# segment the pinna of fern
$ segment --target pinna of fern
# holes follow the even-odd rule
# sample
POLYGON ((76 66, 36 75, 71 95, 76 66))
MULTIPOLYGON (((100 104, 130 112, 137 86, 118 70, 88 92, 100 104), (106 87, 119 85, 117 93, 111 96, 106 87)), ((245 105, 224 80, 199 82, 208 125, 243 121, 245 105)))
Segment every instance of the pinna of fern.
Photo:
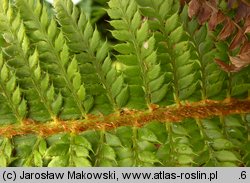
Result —
POLYGON ((64 34, 67 38, 69 47, 77 56, 82 74, 83 79, 86 83, 87 91, 89 91, 89 94, 95 96, 97 105, 103 108, 111 107, 117 111, 126 104, 126 101, 128 97, 128 88, 124 86, 123 76, 118 74, 112 64, 108 51, 109 51, 109 47, 107 41, 102 41, 99 33, 96 27, 93 31, 92 24, 91 26, 90 21, 86 20, 84 13, 79 11, 76 6, 72 8, 72 1, 66 1, 67 3, 60 1, 55 1, 54 5, 55 7, 56 13, 58 20, 62 27, 64 34))

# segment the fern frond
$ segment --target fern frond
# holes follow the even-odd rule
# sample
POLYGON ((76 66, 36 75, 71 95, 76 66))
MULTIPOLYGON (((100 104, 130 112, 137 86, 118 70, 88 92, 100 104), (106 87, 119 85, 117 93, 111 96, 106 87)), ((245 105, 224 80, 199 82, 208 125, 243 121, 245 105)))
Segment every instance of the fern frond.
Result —
POLYGON ((0 78, 0 91, 2 96, 4 97, 7 104, 11 109, 14 116, 15 116, 16 120, 18 123, 22 123, 22 120, 25 118, 27 109, 26 101, 23 97, 19 87, 17 84, 16 80, 16 76, 12 73, 10 71, 8 67, 3 58, 3 56, 1 52, 0 55, 0 69, 1 73, 0 78))
MULTIPOLYGON (((122 75, 118 75, 112 65, 112 62, 108 54, 108 50, 109 50, 107 41, 103 42, 96 27, 94 30, 89 21, 87 21, 83 12, 79 12, 78 8, 73 6, 72 1, 68 0, 65 2, 59 1, 55 1, 54 6, 56 10, 56 14, 65 36, 68 41, 67 43, 70 49, 74 52, 78 53, 78 60, 82 72, 82 76, 86 86, 91 85, 92 88, 89 88, 89 93, 94 94, 101 95, 105 89, 109 102, 116 111, 123 106, 124 106, 128 97, 128 93, 127 88, 123 88, 123 79, 122 75), (93 86, 97 86, 96 91, 93 91, 93 86), (98 86, 101 82, 102 86, 101 90, 98 86), (96 72, 93 73, 88 71, 90 69, 96 72)), ((98 98, 95 98, 95 103, 98 104, 99 103, 98 98)), ((103 101, 102 104, 103 108, 107 108, 104 103, 103 101)))
MULTIPOLYGON (((32 106, 37 106, 42 105, 42 110, 40 110, 43 116, 47 116, 46 112, 49 113, 51 119, 56 119, 57 115, 58 115, 59 109, 53 111, 51 104, 55 100, 52 96, 53 100, 48 100, 45 94, 49 87, 49 83, 48 75, 44 78, 39 65, 38 53, 36 49, 32 55, 30 55, 31 50, 30 52, 29 47, 30 47, 29 40, 25 32, 25 29, 21 21, 20 14, 15 15, 13 8, 10 5, 7 10, 1 12, 1 22, 3 22, 0 26, 2 30, 4 39, 7 45, 3 50, 8 60, 7 63, 12 67, 17 70, 17 74, 16 74, 19 79, 19 83, 23 83, 21 87, 25 90, 26 95, 32 94, 30 96, 34 95, 34 90, 37 94, 38 98, 34 96, 35 100, 30 99, 28 103, 32 106), (32 84, 30 87, 30 82, 32 84)), ((62 107, 60 103, 57 107, 58 108, 62 107)), ((30 98, 29 95, 25 97, 30 98)))
POLYGON ((191 56, 192 54, 186 38, 184 29, 178 13, 179 11, 179 2, 167 1, 148 1, 144 2, 139 0, 137 2, 143 15, 149 18, 150 29, 156 31, 155 35, 156 39, 160 44, 157 47, 157 55, 160 63, 164 69, 164 73, 165 72, 169 73, 166 77, 166 83, 170 84, 168 91, 169 92, 173 91, 173 96, 165 94, 164 98, 167 97, 168 103, 172 103, 173 98, 176 104, 180 104, 180 101, 192 98, 192 96, 196 90, 198 85, 197 78, 196 62, 191 56))
MULTIPOLYGON (((250 84, 249 79, 250 76, 247 67, 246 69, 242 69, 242 72, 238 73, 227 73, 227 91, 226 89, 227 98, 244 98, 248 95, 249 85, 250 84)), ((230 41, 229 40, 227 41, 219 41, 214 43, 218 51, 218 52, 216 55, 216 59, 218 59, 227 62, 230 60, 228 55, 229 54, 222 52, 222 50, 227 49, 229 49, 229 45, 230 41)))
POLYGON ((89 153, 92 149, 91 145, 85 138, 81 136, 71 135, 64 135, 59 142, 54 142, 47 150, 45 154, 45 158, 49 160, 51 160, 48 165, 48 167, 52 167, 65 166, 69 165, 70 166, 77 166, 75 167, 82 166, 84 163, 84 166, 91 166, 91 164, 88 158, 89 158, 89 153))
MULTIPOLYGON (((67 97, 66 102, 69 96, 74 100, 77 108, 80 112, 81 116, 86 117, 86 113, 83 102, 85 98, 84 94, 83 85, 81 85, 81 90, 79 86, 75 87, 73 83, 74 78, 78 77, 77 74, 73 77, 73 72, 78 72, 78 64, 74 60, 70 61, 69 56, 68 49, 66 45, 65 41, 61 33, 57 29, 55 21, 49 17, 47 13, 46 6, 42 6, 42 5, 39 1, 35 2, 33 1, 17 0, 16 3, 17 6, 20 10, 21 15, 24 21, 25 28, 30 32, 31 41, 36 44, 37 48, 39 52, 41 62, 41 66, 45 71, 47 70, 55 77, 51 79, 59 80, 63 86, 60 87, 66 86, 65 94, 67 97), (81 91, 81 97, 76 93, 81 91), (33 10, 34 6, 35 8, 34 12, 33 10)), ((65 111, 73 105, 71 104, 65 106, 65 111)))
POLYGON ((88 22, 86 17, 84 13, 79 11, 78 8, 73 5, 72 1, 65 0, 64 2, 60 1, 55 1, 54 3, 54 7, 56 11, 56 15, 64 33, 67 37, 67 43, 69 47, 72 51, 77 53, 82 52, 88 49, 86 43, 84 42, 88 42, 88 40, 93 32, 92 26, 89 24, 87 25, 88 22), (88 26, 88 29, 85 29, 86 26, 88 26), (85 31, 85 36, 83 35, 84 33, 85 31))
POLYGON ((201 72, 201 87, 202 99, 218 99, 228 97, 228 98, 235 97, 244 97, 247 95, 249 88, 249 84, 248 80, 249 76, 248 72, 245 70, 239 74, 240 73, 227 74, 220 69, 216 63, 212 61, 215 57, 222 60, 229 60, 228 55, 223 51, 229 49, 228 44, 220 41, 216 42, 214 39, 214 37, 208 34, 208 29, 207 25, 199 26, 197 20, 189 21, 187 15, 187 7, 184 7, 182 14, 182 19, 189 36, 190 41, 192 41, 199 63, 201 72))
MULTIPOLYGON (((203 163, 208 166, 214 165, 217 166, 237 166, 242 160, 238 158, 240 157, 240 153, 244 153, 245 152, 240 152, 235 149, 237 142, 240 139, 235 138, 237 139, 232 140, 233 136, 231 136, 229 131, 227 130, 231 127, 230 126, 234 128, 235 130, 242 125, 243 122, 238 115, 237 117, 234 116, 225 116, 225 118, 218 119, 213 119, 216 123, 215 122, 212 126, 210 120, 198 120, 197 123, 199 127, 201 130, 203 137, 205 141, 204 147, 202 151, 201 150, 201 155, 198 161, 198 157, 197 160, 199 163, 203 163), (220 130, 220 122, 222 123, 225 130, 223 133, 220 130), (212 141, 212 143, 210 144, 205 142, 210 142, 212 141)), ((242 135, 246 135, 246 131, 244 130, 239 133, 242 135)))
POLYGON ((1 153, 0 160, 0 165, 1 167, 5 167, 11 163, 11 156, 13 148, 12 144, 10 140, 11 139, 5 138, 4 138, 0 140, 0 155, 1 153))
POLYGON ((163 99, 167 91, 167 85, 165 82, 165 74, 160 72, 161 69, 159 64, 157 61, 157 55, 155 49, 155 40, 154 36, 150 36, 149 31, 148 20, 142 21, 142 17, 139 12, 135 1, 130 1, 126 2, 121 0, 113 0, 108 3, 110 8, 108 11, 109 16, 113 19, 109 22, 116 30, 111 31, 113 37, 121 42, 113 48, 121 54, 115 56, 120 63, 121 67, 121 71, 124 73, 126 81, 130 87, 131 96, 134 92, 139 94, 131 97, 128 106, 132 107, 134 102, 143 105, 144 102, 142 98, 138 99, 138 95, 139 96, 144 95, 146 103, 149 109, 152 103, 157 103, 163 99))
MULTIPOLYGON (((200 71, 201 77, 200 75, 201 84, 200 82, 201 92, 201 96, 203 100, 210 99, 215 99, 215 95, 217 97, 225 98, 226 94, 225 87, 225 81, 227 78, 226 74, 221 71, 217 66, 216 63, 212 62, 212 57, 213 59, 214 55, 218 54, 219 52, 213 44, 212 39, 212 37, 208 35, 208 30, 206 25, 203 26, 198 28, 198 25, 196 20, 188 21, 187 17, 183 19, 183 20, 185 28, 186 29, 189 36, 189 38, 192 43, 192 48, 196 56, 195 56, 198 61, 199 61, 200 71)), ((184 9, 182 13, 183 14, 187 15, 186 9, 184 9)))

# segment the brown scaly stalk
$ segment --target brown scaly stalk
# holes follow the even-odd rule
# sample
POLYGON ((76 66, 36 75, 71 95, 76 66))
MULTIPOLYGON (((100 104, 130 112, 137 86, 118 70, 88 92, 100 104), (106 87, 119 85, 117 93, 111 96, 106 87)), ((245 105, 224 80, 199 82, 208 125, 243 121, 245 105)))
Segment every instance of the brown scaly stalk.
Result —
POLYGON ((243 114, 250 113, 250 99, 244 100, 231 99, 230 101, 226 100, 222 101, 209 100, 196 102, 195 103, 182 105, 179 107, 172 106, 168 107, 155 107, 153 111, 125 110, 118 114, 111 114, 107 116, 101 116, 89 115, 89 118, 86 120, 80 120, 64 121, 60 120, 56 123, 52 122, 42 123, 36 122, 29 119, 24 120, 22 126, 16 124, 5 126, 0 126, 0 136, 11 137, 18 135, 33 134, 38 134, 41 136, 48 136, 59 133, 65 132, 74 133, 78 134, 87 130, 111 130, 121 126, 135 126, 140 127, 152 121, 167 122, 179 122, 187 118, 195 118, 202 119, 220 115, 239 114, 243 114))

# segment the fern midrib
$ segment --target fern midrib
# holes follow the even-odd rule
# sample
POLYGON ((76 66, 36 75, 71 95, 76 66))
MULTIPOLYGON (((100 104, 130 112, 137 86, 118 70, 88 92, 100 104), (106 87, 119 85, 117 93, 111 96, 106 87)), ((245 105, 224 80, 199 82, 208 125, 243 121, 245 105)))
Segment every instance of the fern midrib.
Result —
MULTIPOLYGON (((143 82, 143 86, 145 87, 145 96, 146 103, 149 109, 151 109, 150 104, 151 104, 150 93, 149 89, 148 84, 146 73, 146 71, 143 63, 143 59, 141 57, 141 51, 139 46, 140 46, 137 42, 135 32, 134 33, 131 29, 131 24, 130 20, 126 18, 126 12, 121 8, 123 17, 121 18, 125 20, 125 21, 128 26, 128 31, 131 33, 133 46, 135 50, 135 54, 137 58, 139 65, 140 69, 141 73, 140 71, 141 78, 143 82)), ((122 5, 120 1, 119 0, 120 7, 122 7, 122 5)))
MULTIPOLYGON (((223 136, 229 141, 233 143, 232 140, 234 137, 230 137, 229 131, 227 131, 227 128, 234 128, 226 125, 225 116, 221 115, 219 117, 220 123, 222 127, 223 136)), ((243 149, 239 151, 241 152, 239 153, 245 154, 243 149)), ((242 142, 242 146, 243 145, 247 144, 247 140, 246 142, 242 142)), ((247 122, 244 126, 246 129, 247 132, 247 122)), ((245 122, 245 119, 244 121, 243 117, 241 113, 242 121, 245 122)))
POLYGON ((165 31, 165 27, 164 22, 160 15, 159 13, 158 15, 158 11, 154 11, 156 12, 156 18, 159 20, 160 24, 159 31, 163 34, 165 41, 167 44, 167 53, 171 54, 170 55, 171 60, 171 64, 173 68, 172 70, 173 72, 173 79, 172 77, 173 86, 172 88, 174 92, 174 98, 175 102, 177 105, 178 106, 180 105, 179 92, 178 82, 177 69, 175 62, 175 58, 176 58, 173 54, 173 50, 169 47, 172 46, 168 40, 169 40, 169 36, 167 32, 165 31))
MULTIPOLYGON (((212 145, 211 147, 211 142, 209 141, 208 136, 207 136, 201 123, 201 120, 200 119, 196 119, 196 123, 197 125, 200 130, 201 136, 202 136, 205 143, 205 145, 203 149, 202 150, 204 153, 207 149, 209 153, 209 155, 210 157, 208 161, 211 159, 214 162, 218 164, 218 162, 216 158, 214 156, 214 151, 212 145)), ((207 163, 206 161, 205 163, 207 163)))
MULTIPOLYGON (((107 84, 104 74, 96 57, 94 53, 89 49, 88 50, 87 52, 90 57, 90 59, 93 64, 97 74, 104 88, 105 90, 106 88, 107 96, 108 98, 113 107, 114 110, 117 111, 119 110, 117 104, 114 99, 114 95, 113 97, 110 86, 107 84)), ((90 47, 88 42, 84 44, 87 44, 87 48, 91 48, 90 47)), ((84 43, 83 41, 82 43, 84 43)))
POLYGON ((180 105, 179 92, 178 82, 177 69, 175 61, 176 61, 175 58, 175 57, 168 47, 168 49, 170 54, 172 67, 173 67, 173 84, 174 84, 173 86, 173 90, 175 94, 174 96, 176 104, 179 106, 180 105))
POLYGON ((228 85, 227 94, 227 98, 229 98, 230 99, 232 95, 232 78, 233 76, 232 75, 234 74, 229 72, 227 75, 228 75, 228 85))
POLYGON ((134 35, 132 38, 133 39, 132 42, 133 42, 136 54, 139 64, 141 72, 142 82, 143 80, 143 85, 145 88, 145 93, 146 97, 145 97, 148 108, 150 109, 151 100, 150 99, 150 93, 149 89, 148 84, 146 73, 146 70, 144 65, 143 60, 140 53, 141 52, 139 48, 139 46, 136 40, 135 39, 134 35))
POLYGON ((41 91, 41 88, 38 86, 40 86, 35 79, 34 76, 33 71, 32 74, 32 82, 35 87, 36 90, 40 97, 42 101, 42 102, 46 108, 50 115, 53 120, 56 116, 53 112, 51 107, 45 97, 43 93, 39 91, 41 91))
MULTIPOLYGON (((206 68, 204 67, 206 67, 203 61, 202 56, 200 52, 198 47, 200 46, 198 45, 197 44, 197 43, 193 37, 193 36, 189 36, 189 38, 192 42, 194 45, 197 52, 198 57, 199 61, 200 66, 201 64, 200 70, 201 68, 201 90, 202 100, 206 100, 207 98, 207 93, 206 88, 207 88, 206 84, 207 76, 205 70, 206 68)), ((188 31, 188 30, 189 29, 185 30, 188 31)), ((190 31, 189 34, 190 35, 190 31)))
POLYGON ((67 154, 69 158, 69 166, 72 167, 74 166, 73 160, 71 159, 73 159, 72 156, 74 155, 74 151, 72 149, 72 145, 70 144, 73 144, 73 138, 71 133, 70 136, 70 140, 69 149, 67 153, 67 154))
POLYGON ((101 129, 100 134, 100 136, 97 149, 95 153, 96 157, 95 161, 94 166, 98 166, 100 162, 100 161, 102 158, 101 153, 100 152, 103 146, 104 142, 104 137, 105 133, 104 129, 101 129))
POLYGON ((226 131, 225 126, 224 116, 222 115, 220 115, 219 118, 220 122, 222 126, 222 134, 227 137, 228 140, 228 135, 226 131))
POLYGON ((133 160, 134 160, 133 165, 134 166, 140 162, 140 160, 138 156, 138 146, 137 142, 138 136, 138 130, 136 126, 135 125, 132 129, 132 146, 133 160))
POLYGON ((59 67, 62 75, 64 79, 66 82, 66 86, 71 93, 77 105, 79 110, 80 110, 81 114, 84 118, 88 118, 87 117, 86 113, 81 103, 80 102, 79 97, 78 99, 76 92, 75 94, 75 90, 72 88, 74 88, 72 84, 67 76, 66 70, 65 69, 61 63, 60 60, 61 62, 61 60, 53 45, 51 41, 48 37, 46 33, 43 32, 46 37, 46 38, 49 43, 49 45, 51 49, 52 50, 54 55, 56 56, 56 60, 59 67))
POLYGON ((34 151, 36 150, 42 138, 43 137, 38 136, 40 137, 37 137, 35 144, 32 146, 32 150, 30 154, 25 160, 23 164, 25 166, 29 166, 27 167, 32 166, 31 163, 32 160, 34 155, 34 151))
MULTIPOLYGON (((107 96, 115 111, 119 111, 119 109, 116 102, 115 101, 114 96, 112 94, 110 86, 107 84, 104 74, 96 57, 94 53, 89 49, 88 52, 87 52, 91 59, 90 59, 93 64, 100 81, 102 84, 107 93, 107 96)), ((88 49, 90 47, 88 42, 87 41, 87 45, 88 49)))
POLYGON ((168 139, 167 137, 168 141, 167 142, 169 143, 170 149, 170 153, 169 151, 170 156, 168 160, 167 161, 169 162, 165 162, 167 166, 173 166, 175 162, 174 157, 175 152, 172 150, 174 150, 173 143, 174 145, 173 137, 172 124, 165 123, 167 124, 165 124, 166 130, 168 133, 168 139))

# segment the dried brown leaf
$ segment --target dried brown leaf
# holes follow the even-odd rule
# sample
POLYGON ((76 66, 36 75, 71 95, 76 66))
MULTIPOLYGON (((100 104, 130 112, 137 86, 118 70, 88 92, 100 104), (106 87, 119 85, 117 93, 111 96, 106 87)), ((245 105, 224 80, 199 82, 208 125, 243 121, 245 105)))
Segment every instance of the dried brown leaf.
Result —
POLYGON ((250 33, 250 16, 248 16, 245 20, 244 26, 245 30, 245 32, 243 33, 247 34, 245 33, 250 33))
POLYGON ((250 51, 250 42, 245 42, 241 48, 240 53, 238 54, 242 54, 250 51))
POLYGON ((231 64, 227 64, 219 59, 215 59, 215 62, 219 65, 221 69, 227 72, 238 72, 249 65, 250 65, 250 52, 249 52, 242 54, 235 57, 230 56, 229 59, 230 57, 231 64))
POLYGON ((245 33, 250 33, 250 25, 245 28, 245 32, 243 33, 247 34, 245 33))
POLYGON ((211 30, 215 29, 218 24, 222 23, 225 19, 225 17, 221 11, 215 12, 215 10, 212 14, 208 23, 209 30, 211 30))
POLYGON ((249 51, 238 55, 238 56, 242 61, 250 63, 250 49, 249 51))
POLYGON ((219 59, 216 58, 214 59, 216 63, 220 66, 221 69, 227 72, 232 72, 236 69, 234 65, 231 65, 227 64, 219 59))
POLYGON ((243 68, 247 67, 250 63, 250 52, 249 52, 247 53, 246 53, 239 55, 235 57, 230 57, 230 60, 235 67, 240 69, 241 70, 243 68))
POLYGON ((238 22, 243 19, 247 18, 250 14, 250 6, 249 6, 245 3, 241 1, 240 0, 239 5, 237 9, 236 18, 235 16, 235 21, 238 22))
POLYGON ((191 19, 192 17, 197 15, 200 9, 201 5, 200 1, 198 0, 192 0, 189 2, 188 15, 191 19))
POLYGON ((240 0, 243 2, 247 5, 250 6, 250 0, 240 0))
POLYGON ((213 11, 213 9, 205 3, 203 3, 201 7, 201 9, 198 14, 198 18, 197 16, 199 24, 203 24, 205 22, 210 18, 213 11))
POLYGON ((215 8, 218 6, 218 0, 209 0, 211 1, 206 1, 206 3, 208 3, 215 8))
POLYGON ((234 32, 235 28, 235 26, 232 20, 229 20, 231 19, 227 17, 226 21, 225 22, 227 23, 225 23, 223 28, 218 36, 219 41, 220 40, 224 40, 228 37, 234 32))
POLYGON ((229 49, 232 50, 236 48, 242 44, 246 41, 246 38, 242 30, 239 30, 233 39, 230 45, 229 49))
POLYGON ((237 72, 246 67, 249 65, 250 65, 250 50, 247 51, 249 52, 246 52, 242 53, 237 56, 233 57, 231 56, 229 57, 232 64, 230 65, 228 65, 217 59, 216 63, 217 62, 219 64, 222 69, 227 71, 228 72, 237 72))
POLYGON ((250 26, 250 16, 246 17, 244 25, 245 27, 250 26))
POLYGON ((238 57, 231 57, 230 55, 230 60, 235 67, 237 68, 241 68, 245 66, 245 63, 238 57))

